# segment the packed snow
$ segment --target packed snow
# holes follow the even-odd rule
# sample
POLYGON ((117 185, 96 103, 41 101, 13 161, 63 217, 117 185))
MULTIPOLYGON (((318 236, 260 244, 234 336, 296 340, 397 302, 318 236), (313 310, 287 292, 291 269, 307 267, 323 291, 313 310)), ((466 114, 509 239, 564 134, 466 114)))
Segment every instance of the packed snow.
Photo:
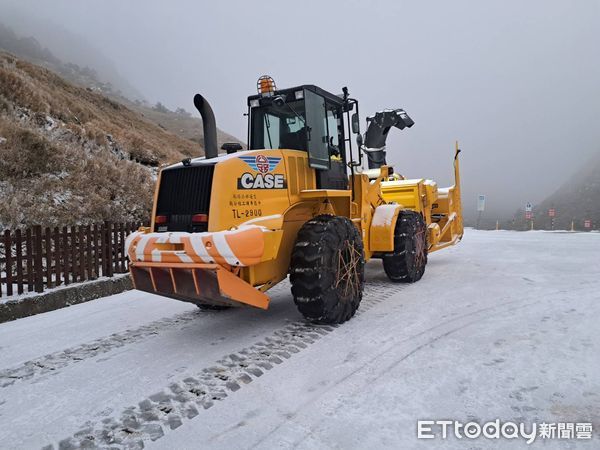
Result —
POLYGON ((368 262, 366 295, 356 317, 339 327, 316 327, 305 323, 296 311, 286 282, 274 289, 270 310, 240 309, 217 312, 201 312, 193 305, 133 291, 0 325, 0 448, 71 448, 82 446, 171 449, 214 448, 488 448, 526 448, 525 440, 445 439, 417 440, 417 420, 504 421, 531 423, 554 422, 593 423, 592 440, 537 439, 531 447, 556 448, 598 448, 600 425, 600 263, 600 233, 489 232, 468 230, 461 244, 430 255, 425 277, 413 286, 388 283, 378 260, 368 262))

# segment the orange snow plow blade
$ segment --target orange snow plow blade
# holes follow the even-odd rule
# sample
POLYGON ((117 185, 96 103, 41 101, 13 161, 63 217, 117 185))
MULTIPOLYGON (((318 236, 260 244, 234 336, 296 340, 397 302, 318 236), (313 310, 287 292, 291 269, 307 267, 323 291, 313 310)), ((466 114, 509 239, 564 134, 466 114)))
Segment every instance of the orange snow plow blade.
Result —
POLYGON ((130 267, 134 288, 147 292, 153 293, 197 304, 203 304, 237 306, 241 303, 267 310, 269 303, 269 297, 241 279, 225 268, 217 264, 177 264, 149 263, 133 263, 130 267))
POLYGON ((239 268, 257 264, 269 256, 265 254, 265 242, 268 231, 260 227, 247 227, 233 231, 196 233, 173 232, 161 233, 136 232, 127 239, 126 246, 130 260, 130 270, 134 287, 139 290, 197 304, 237 306, 241 304, 267 309, 269 302, 268 296, 237 276, 239 268))

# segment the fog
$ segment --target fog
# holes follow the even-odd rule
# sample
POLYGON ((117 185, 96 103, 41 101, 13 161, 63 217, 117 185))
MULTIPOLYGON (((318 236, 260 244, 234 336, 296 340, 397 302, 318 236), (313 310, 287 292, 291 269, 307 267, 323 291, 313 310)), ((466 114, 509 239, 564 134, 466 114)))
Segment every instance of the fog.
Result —
POLYGON ((388 141, 388 161, 405 176, 433 178, 441 184, 450 184, 454 140, 459 140, 462 151, 463 202, 466 216, 473 216, 477 194, 487 194, 487 217, 509 215, 528 201, 540 202, 579 169, 591 155, 600 151, 600 59, 597 52, 600 41, 600 2, 595 0, 570 2, 552 0, 456 1, 306 1, 300 2, 262 1, 258 2, 130 1, 0 1, 0 19, 16 30, 32 34, 59 57, 84 58, 67 48, 84 42, 99 51, 98 61, 107 61, 147 100, 193 111, 192 95, 199 91, 212 102, 219 128, 246 140, 246 97, 256 92, 256 78, 269 73, 280 87, 314 83, 337 94, 345 85, 360 102, 362 119, 383 108, 404 108, 417 124, 411 129, 392 132, 388 141), (74 39, 58 39, 59 29, 74 39))

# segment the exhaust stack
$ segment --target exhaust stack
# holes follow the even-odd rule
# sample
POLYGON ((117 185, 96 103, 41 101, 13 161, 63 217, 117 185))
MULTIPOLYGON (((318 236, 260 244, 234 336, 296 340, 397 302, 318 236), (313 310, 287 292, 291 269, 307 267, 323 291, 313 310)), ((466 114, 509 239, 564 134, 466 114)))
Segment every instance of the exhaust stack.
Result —
POLYGON ((208 101, 200 94, 196 94, 194 97, 194 105, 201 115, 202 119, 204 134, 204 142, 205 158, 208 159, 218 157, 217 132, 216 123, 214 113, 208 101))
POLYGON ((401 130, 407 127, 409 128, 413 126, 414 122, 403 109, 397 109, 395 110, 386 110, 378 112, 373 116, 367 118, 368 126, 365 136, 364 146, 363 149, 367 157, 369 169, 376 169, 386 164, 386 155, 385 148, 387 136, 391 127, 395 127, 401 130))

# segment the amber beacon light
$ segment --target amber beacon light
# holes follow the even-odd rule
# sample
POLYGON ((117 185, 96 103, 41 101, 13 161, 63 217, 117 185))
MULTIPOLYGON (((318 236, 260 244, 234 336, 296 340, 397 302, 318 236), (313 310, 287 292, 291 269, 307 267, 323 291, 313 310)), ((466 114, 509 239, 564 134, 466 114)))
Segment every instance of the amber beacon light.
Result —
POLYGON ((257 83, 257 87, 258 93, 264 96, 268 96, 273 94, 276 89, 275 81, 272 77, 267 75, 263 75, 258 79, 257 83))

